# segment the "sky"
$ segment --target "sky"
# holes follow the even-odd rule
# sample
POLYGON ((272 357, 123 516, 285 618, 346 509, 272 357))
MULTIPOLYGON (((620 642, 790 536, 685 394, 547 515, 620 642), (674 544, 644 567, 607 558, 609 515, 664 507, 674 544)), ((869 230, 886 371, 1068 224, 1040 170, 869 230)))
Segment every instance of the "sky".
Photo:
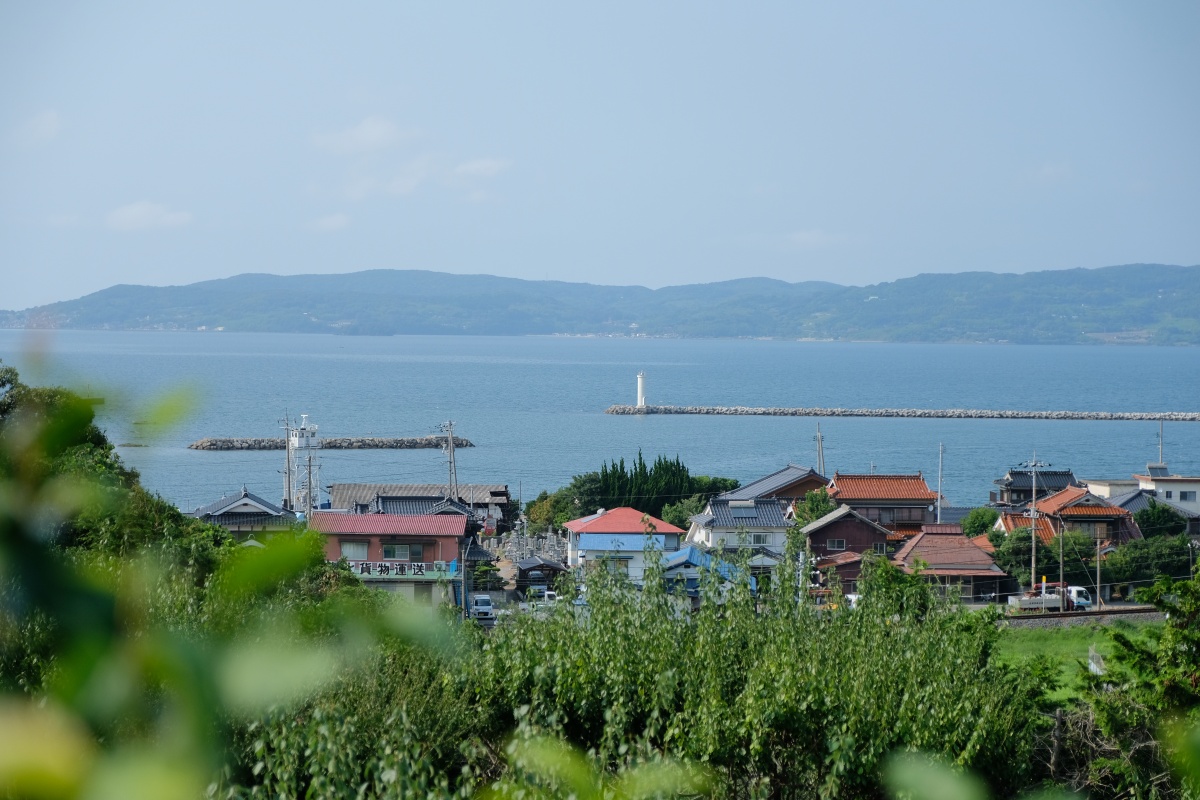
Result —
POLYGON ((1015 272, 1134 263, 1200 264, 1200 4, 1192 2, 820 3, 400 3, 127 3, 5 3, 0 13, 0 309, 19 309, 80 296, 118 283, 177 285, 247 273, 336 273, 385 268, 659 287, 757 276, 866 285, 928 272, 1015 272))

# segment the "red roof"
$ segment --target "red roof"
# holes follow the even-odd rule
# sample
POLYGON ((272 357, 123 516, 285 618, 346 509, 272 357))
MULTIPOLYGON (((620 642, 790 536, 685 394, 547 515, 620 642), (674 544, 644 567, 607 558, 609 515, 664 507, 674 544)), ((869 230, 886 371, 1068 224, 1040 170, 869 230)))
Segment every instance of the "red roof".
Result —
MULTIPOLYGON (((1005 534, 1010 533, 1020 528, 1031 528, 1031 519, 1021 514, 1011 514, 1005 513, 1000 516, 999 521, 1005 534)), ((1044 544, 1050 544, 1056 535, 1049 518, 1045 516, 1039 516, 1036 521, 1038 537, 1044 544)))
POLYGON ((309 528, 320 533, 330 534, 405 535, 464 536, 466 528, 466 517, 458 514, 450 515, 347 514, 323 512, 313 512, 309 520, 309 528))
POLYGON ((828 566, 841 565, 861 561, 863 557, 862 553, 857 553, 850 551, 844 551, 836 554, 827 556, 817 559, 816 564, 818 569, 824 568, 828 566))
POLYGON ((961 524, 955 523, 929 523, 922 524, 920 530, 923 532, 937 534, 952 534, 963 535, 963 530, 961 524))
POLYGON ((857 500, 905 500, 925 502, 932 502, 937 500, 937 494, 930 490, 921 473, 913 475, 835 474, 828 491, 829 496, 841 502, 847 502, 857 500))
POLYGON ((994 570, 994 562, 991 556, 961 534, 944 534, 920 533, 901 548, 892 561, 907 570, 914 566, 916 560, 920 559, 928 565, 927 574, 936 575, 996 575, 1003 574, 994 570))
POLYGON ((1068 487, 1039 501, 1036 505, 1038 512, 1061 516, 1126 516, 1132 513, 1121 507, 1112 505, 1092 494, 1084 487, 1068 487))
POLYGON ((647 523, 653 525, 655 534, 674 533, 685 533, 685 531, 662 520, 630 507, 619 507, 567 522, 564 527, 575 533, 610 533, 643 534, 647 532, 647 523))
POLYGON ((995 550, 987 534, 982 534, 972 538, 970 541, 982 550, 990 555, 994 554, 995 550))

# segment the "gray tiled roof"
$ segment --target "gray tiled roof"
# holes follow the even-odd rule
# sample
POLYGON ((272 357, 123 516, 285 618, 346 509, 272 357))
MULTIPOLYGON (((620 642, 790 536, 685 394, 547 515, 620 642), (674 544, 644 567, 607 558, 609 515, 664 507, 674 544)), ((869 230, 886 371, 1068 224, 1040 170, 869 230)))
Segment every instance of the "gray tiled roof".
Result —
POLYGON ((218 500, 197 509, 189 515, 199 518, 220 513, 245 499, 263 507, 265 513, 276 515, 290 515, 291 513, 255 494, 251 493, 243 486, 242 491, 231 496, 224 496, 218 500))
POLYGON ((383 497, 378 504, 381 513, 409 516, 414 515, 433 515, 445 513, 457 513, 472 517, 472 509, 463 504, 443 498, 391 498, 383 497))
MULTIPOLYGON (((1043 470, 1039 469, 1037 473, 1037 487, 1039 491, 1054 492, 1072 486, 1080 485, 1070 469, 1060 470, 1043 470)), ((1010 469, 1003 478, 996 479, 993 483, 999 486, 1017 489, 1032 489, 1032 474, 1030 470, 1010 469)))
POLYGON ((1136 513, 1149 507, 1152 499, 1155 503, 1170 507, 1187 519, 1200 519, 1200 514, 1189 510, 1170 501, 1156 496, 1153 490, 1140 489, 1109 497, 1107 502, 1121 507, 1131 512, 1136 513))
POLYGON ((810 476, 818 477, 828 483, 827 479, 817 473, 809 467, 790 464, 785 467, 771 474, 750 482, 735 489, 717 496, 722 499, 741 500, 749 500, 757 498, 767 498, 775 496, 779 490, 795 482, 810 476))
MULTIPOLYGON (((357 504, 370 504, 378 497, 398 499, 427 498, 443 499, 448 491, 448 484, 334 484, 329 487, 332 508, 351 509, 357 504)), ((508 502, 509 498, 507 486, 502 484, 490 485, 458 484, 458 496, 465 502, 471 505, 486 505, 492 503, 502 504, 508 502)))
POLYGON ((734 501, 734 503, 752 503, 752 505, 731 505, 730 500, 715 498, 709 502, 708 512, 713 516, 712 526, 716 528, 786 528, 790 524, 785 517, 785 502, 774 499, 761 499, 742 501, 734 501))

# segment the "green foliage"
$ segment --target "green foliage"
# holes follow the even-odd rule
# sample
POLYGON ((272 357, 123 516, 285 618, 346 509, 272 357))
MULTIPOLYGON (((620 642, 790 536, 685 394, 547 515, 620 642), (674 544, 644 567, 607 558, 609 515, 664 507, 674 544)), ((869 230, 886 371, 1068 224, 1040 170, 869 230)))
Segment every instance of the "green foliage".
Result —
POLYGON ((961 521, 964 535, 969 538, 973 538, 990 531, 999 517, 999 513, 995 508, 982 507, 971 510, 961 521))
POLYGON ((1174 537, 1184 534, 1187 529, 1187 521, 1185 517, 1169 505, 1158 503, 1151 497, 1148 507, 1135 513, 1134 518, 1144 537, 1150 538, 1159 536, 1174 537))
POLYGON ((661 517, 665 522, 685 530, 691 526, 691 517, 703 513, 709 498, 702 494, 697 494, 676 503, 669 503, 663 506, 661 517))
POLYGON ((785 796, 870 797, 879 792, 880 768, 887 754, 897 748, 923 748, 980 771, 991 784, 1007 792, 1032 778, 1027 766, 1035 739, 1042 674, 1017 673, 991 658, 998 632, 990 614, 973 614, 936 596, 924 579, 902 574, 879 559, 868 573, 860 610, 830 612, 796 600, 795 583, 785 574, 772 581, 770 593, 755 600, 743 582, 726 587, 710 576, 697 613, 691 617, 678 613, 679 602, 652 572, 640 593, 602 570, 588 575, 586 620, 563 608, 545 621, 523 619, 497 628, 477 661, 476 702, 483 707, 514 710, 510 723, 571 741, 613 769, 656 753, 707 766, 715 773, 717 795, 744 795, 761 786, 785 796), (899 675, 920 675, 920 680, 896 680, 899 675))
POLYGON ((1172 537, 1162 536, 1139 540, 1133 540, 1119 547, 1105 558, 1102 567, 1104 581, 1116 584, 1127 584, 1133 587, 1144 586, 1164 576, 1172 578, 1184 578, 1190 574, 1194 553, 1189 548, 1189 537, 1180 535, 1172 537))
MULTIPOLYGON (((1058 582, 1060 575, 1060 550, 1062 554, 1062 576, 1068 585, 1092 586, 1094 582, 1094 566, 1095 542, 1091 537, 1078 531, 1067 530, 1047 544, 1039 539, 1037 547, 1037 583, 1044 577, 1050 582, 1058 582)), ((1002 532, 992 540, 996 542, 994 558, 997 565, 1024 586, 1030 586, 1030 573, 1031 561, 1030 544, 1031 536, 1029 528, 1019 528, 1005 536, 1002 532)))
POLYGON ((1200 750, 1195 747, 1200 731, 1200 579, 1180 580, 1163 579, 1137 593, 1139 598, 1166 613, 1165 624, 1152 635, 1135 638, 1119 627, 1108 630, 1114 648, 1104 676, 1088 676, 1088 704, 1074 713, 1067 728, 1070 735, 1065 745, 1074 763, 1068 764, 1070 785, 1097 797, 1200 797, 1200 750), (1171 762, 1177 766, 1180 784, 1172 777, 1171 762))
MULTIPOLYGON (((861 605, 852 611, 841 599, 817 608, 802 590, 794 566, 779 569, 757 597, 750 589, 746 563, 736 565, 733 581, 707 571, 701 576, 697 612, 650 558, 644 588, 604 569, 587 574, 584 606, 564 602, 484 631, 450 614, 428 616, 365 586, 343 566, 326 564, 320 536, 301 530, 276 535, 262 548, 242 548, 180 518, 143 490, 91 430, 90 408, 60 394, 57 408, 15 406, 0 428, 0 793, 18 797, 614 797, 733 796, 850 798, 984 796, 982 785, 1006 797, 1049 777, 1107 795, 1170 796, 1181 786, 1164 767, 1172 756, 1185 776, 1200 770, 1200 745, 1187 726, 1197 715, 1200 591, 1195 582, 1157 584, 1145 596, 1171 615, 1157 641, 1122 640, 1115 692, 1093 683, 1090 714, 1059 737, 1064 754, 1048 757, 1045 690, 1053 685, 1053 667, 1042 660, 1014 668, 995 656, 1001 632, 994 612, 971 612, 878 557, 865 560, 861 605), (1165 715, 1181 720, 1170 746, 1159 745, 1155 725, 1165 715), (915 751, 931 757, 895 761, 893 754, 915 751)), ((797 564, 800 541, 790 534, 784 563, 797 564)))
MULTIPOLYGON (((666 506, 686 504, 670 512, 678 519, 683 511, 694 507, 697 497, 701 498, 700 509, 715 494, 737 488, 738 482, 732 479, 704 476, 691 476, 687 468, 677 457, 673 460, 660 456, 649 466, 639 451, 636 461, 627 468, 624 459, 603 464, 599 471, 574 476, 570 484, 552 494, 544 492, 528 504, 526 514, 532 525, 560 526, 568 520, 594 513, 600 508, 630 507, 662 519, 666 506)), ((687 528, 686 520, 680 527, 687 528)))
POLYGON ((801 528, 835 510, 837 506, 829 496, 826 489, 822 488, 808 492, 802 502, 795 504, 795 527, 801 528))

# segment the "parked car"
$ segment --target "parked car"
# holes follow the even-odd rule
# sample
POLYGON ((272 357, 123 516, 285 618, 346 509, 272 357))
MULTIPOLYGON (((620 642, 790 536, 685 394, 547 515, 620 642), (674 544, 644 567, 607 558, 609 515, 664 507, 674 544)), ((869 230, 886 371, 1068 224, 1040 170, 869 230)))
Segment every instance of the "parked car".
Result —
POLYGON ((471 598, 470 612, 471 618, 481 621, 495 621, 495 615, 491 597, 485 594, 476 594, 471 598))

